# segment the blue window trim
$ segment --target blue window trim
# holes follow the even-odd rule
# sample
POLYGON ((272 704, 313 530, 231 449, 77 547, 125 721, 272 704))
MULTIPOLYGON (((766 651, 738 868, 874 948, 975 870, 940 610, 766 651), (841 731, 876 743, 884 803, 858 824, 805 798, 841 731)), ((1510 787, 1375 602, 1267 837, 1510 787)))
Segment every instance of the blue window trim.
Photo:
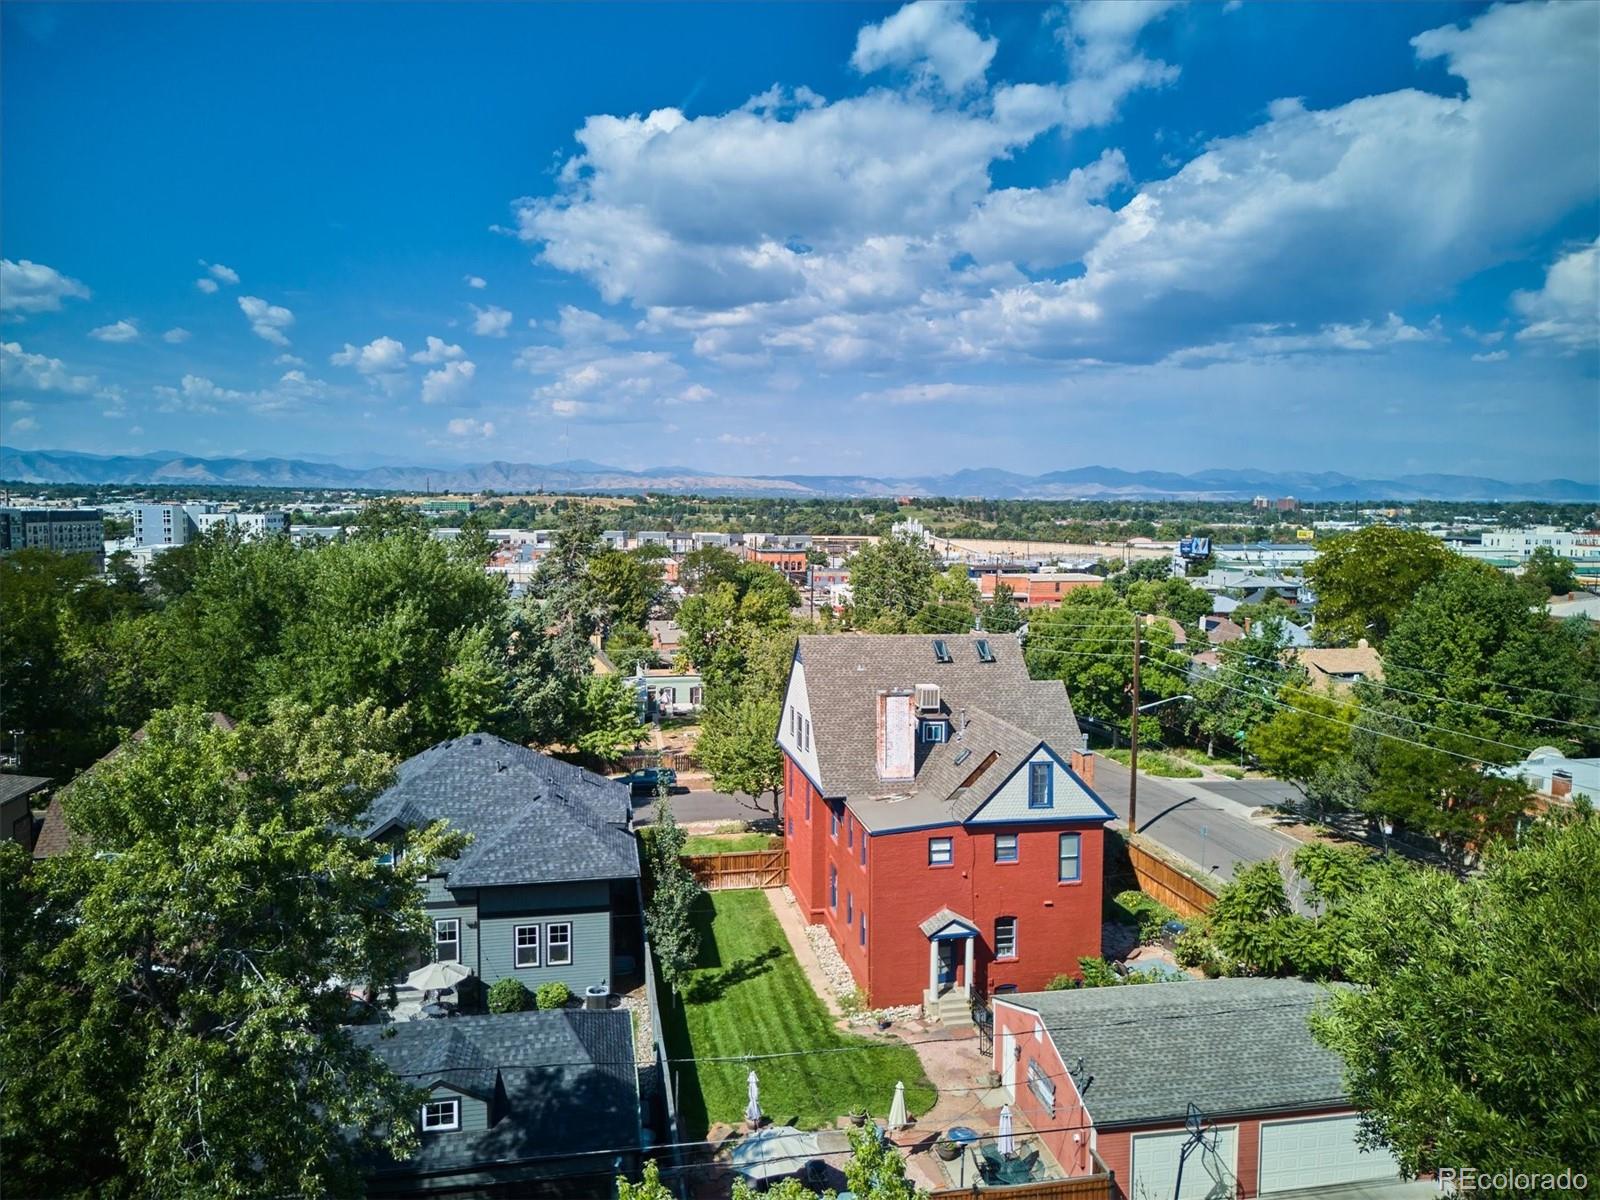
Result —
POLYGON ((950 867, 954 865, 954 839, 950 837, 928 838, 928 865, 934 867, 950 867), (943 842, 949 855, 943 859, 936 859, 934 855, 934 844, 943 842))
POLYGON ((1075 883, 1082 881, 1082 834, 1077 832, 1062 832, 1058 838, 1058 883, 1075 883), (1068 856, 1064 852, 1070 838, 1076 851, 1072 857, 1073 875, 1063 874, 1068 856))
POLYGON ((927 720, 922 723, 921 741, 925 743, 944 743, 947 739, 947 724, 942 720, 927 720))
POLYGON ((1009 961, 1015 959, 1018 955, 1018 919, 1014 916, 1006 915, 995 918, 995 938, 994 942, 995 954, 998 960, 1009 961), (1008 953, 1001 953, 1000 938, 999 933, 1001 922, 1010 922, 1010 949, 1008 953))
POLYGON ((1047 761, 1033 761, 1028 764, 1028 808, 1033 809, 1048 809, 1053 807, 1053 771, 1051 762, 1047 761), (1044 785, 1041 797, 1036 789, 1036 781, 1042 779, 1044 785))
POLYGON ((1020 840, 1018 835, 1014 833, 1008 834, 996 834, 994 838, 994 862, 999 863, 1015 863, 1019 861, 1020 855, 1020 840), (1002 856, 1001 843, 1002 838, 1009 838, 1011 842, 1011 851, 1009 856, 1002 856))

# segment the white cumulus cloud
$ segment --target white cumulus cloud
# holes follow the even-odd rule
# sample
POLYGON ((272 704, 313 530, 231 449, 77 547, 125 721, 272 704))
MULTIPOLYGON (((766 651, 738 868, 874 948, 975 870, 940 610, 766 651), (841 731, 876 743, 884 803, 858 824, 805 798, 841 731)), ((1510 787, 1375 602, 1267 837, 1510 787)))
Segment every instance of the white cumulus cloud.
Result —
POLYGON ((353 367, 362 374, 371 375, 397 372, 406 370, 406 355, 403 343, 387 336, 380 336, 364 346, 358 347, 346 342, 342 350, 330 356, 330 364, 353 367))
POLYGON ((109 343, 126 343, 138 340, 140 332, 134 320, 125 318, 110 324, 92 329, 87 336, 96 340, 109 343))
POLYGON ((475 437, 492 438, 495 434, 495 426, 493 422, 487 421, 480 421, 470 418, 457 418, 449 421, 447 425, 448 432, 453 436, 463 438, 475 437))
POLYGON ((481 277, 472 275, 464 276, 464 282, 471 288, 480 290, 486 288, 487 284, 486 280, 481 277))
POLYGON ((190 340, 192 335, 188 330, 182 327, 174 327, 162 333, 162 340, 170 344, 179 344, 190 340))
POLYGON ((461 358, 464 352, 461 346, 444 342, 441 338, 430 335, 426 338, 426 348, 411 355, 411 362, 433 364, 461 358))
POLYGON ((1600 346, 1600 238, 1593 243, 1564 255, 1549 267, 1543 286, 1536 291, 1519 291, 1513 295, 1513 307, 1528 323, 1515 335, 1518 341, 1550 345, 1569 352, 1600 346))
POLYGON ((0 261, 0 311, 26 314, 61 310, 63 300, 70 298, 87 299, 92 295, 86 285, 48 266, 25 259, 17 261, 4 259, 0 261))
POLYGON ((286 307, 274 305, 263 299, 252 296, 245 296, 238 299, 239 307, 250 323, 252 331, 260 338, 280 347, 286 347, 291 343, 284 331, 294 324, 294 314, 286 307))
POLYGON ((949 93, 957 93, 981 84, 998 46, 997 40, 981 37, 969 24, 969 12, 964 4, 916 0, 878 24, 865 26, 859 32, 850 64, 860 73, 870 73, 885 67, 911 68, 921 80, 935 80, 949 93))
POLYGON ((505 337, 513 315, 509 310, 492 305, 480 308, 476 305, 471 305, 476 317, 473 324, 473 332, 481 336, 496 337, 505 337))
POLYGON ((206 268, 211 278, 225 284, 236 285, 240 282, 240 277, 236 271, 222 264, 214 263, 209 263, 204 260, 200 260, 200 265, 206 268))
POLYGON ((28 352, 17 342, 0 343, 0 385, 28 391, 61 393, 69 395, 92 395, 102 391, 95 376, 74 373, 59 359, 28 352))
POLYGON ((469 360, 450 361, 425 375, 421 389, 421 401, 427 405, 458 403, 464 395, 475 374, 475 364, 469 360))

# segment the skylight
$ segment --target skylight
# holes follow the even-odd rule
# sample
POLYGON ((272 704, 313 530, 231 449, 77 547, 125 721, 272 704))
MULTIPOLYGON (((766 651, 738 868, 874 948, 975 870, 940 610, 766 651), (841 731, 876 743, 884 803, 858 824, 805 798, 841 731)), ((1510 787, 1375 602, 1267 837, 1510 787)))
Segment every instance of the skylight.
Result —
POLYGON ((997 661, 989 642, 985 639, 978 639, 975 643, 975 647, 979 660, 984 663, 992 663, 997 661))
POLYGON ((935 660, 940 663, 951 663, 953 659, 946 642, 941 639, 934 639, 932 645, 935 660))

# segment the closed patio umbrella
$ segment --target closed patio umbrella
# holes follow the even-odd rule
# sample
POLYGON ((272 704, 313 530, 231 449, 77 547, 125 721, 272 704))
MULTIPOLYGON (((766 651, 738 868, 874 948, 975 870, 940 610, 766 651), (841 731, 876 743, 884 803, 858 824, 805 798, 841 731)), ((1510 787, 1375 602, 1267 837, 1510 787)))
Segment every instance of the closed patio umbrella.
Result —
POLYGON ((743 1140, 732 1152, 730 1159, 733 1170, 753 1181, 762 1181, 799 1173, 804 1169, 806 1162, 819 1156, 820 1150, 816 1134, 802 1132, 790 1126, 775 1126, 760 1130, 743 1140))
POLYGON ((762 1114, 759 1104, 759 1080, 756 1072, 752 1068, 747 1077, 748 1093, 748 1103, 744 1114, 747 1122, 754 1126, 759 1125, 762 1119, 762 1114))
POLYGON ((998 1129, 997 1148, 1002 1155, 1009 1156, 1013 1154, 1015 1150, 1012 1115, 1009 1105, 1004 1105, 1000 1112, 998 1129))
POLYGON ((888 1113, 887 1124, 890 1129, 898 1129, 903 1128, 908 1124, 905 1097, 905 1084, 901 1081, 897 1082, 892 1102, 888 1113))
POLYGON ((471 975, 471 971, 459 962, 449 961, 437 961, 427 964, 410 974, 406 981, 409 986, 423 992, 444 990, 452 987, 471 975))

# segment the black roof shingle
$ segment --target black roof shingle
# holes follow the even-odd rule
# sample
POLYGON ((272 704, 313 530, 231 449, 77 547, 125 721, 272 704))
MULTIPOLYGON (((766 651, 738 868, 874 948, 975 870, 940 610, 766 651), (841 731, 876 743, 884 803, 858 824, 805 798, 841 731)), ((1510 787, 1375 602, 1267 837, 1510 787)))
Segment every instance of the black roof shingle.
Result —
POLYGON ((361 832, 370 837, 395 824, 411 827, 441 819, 474 836, 472 843, 445 871, 451 888, 637 878, 640 872, 637 843, 629 828, 631 801, 628 786, 492 735, 481 733, 454 738, 429 748, 399 766, 394 784, 374 801, 361 832))

